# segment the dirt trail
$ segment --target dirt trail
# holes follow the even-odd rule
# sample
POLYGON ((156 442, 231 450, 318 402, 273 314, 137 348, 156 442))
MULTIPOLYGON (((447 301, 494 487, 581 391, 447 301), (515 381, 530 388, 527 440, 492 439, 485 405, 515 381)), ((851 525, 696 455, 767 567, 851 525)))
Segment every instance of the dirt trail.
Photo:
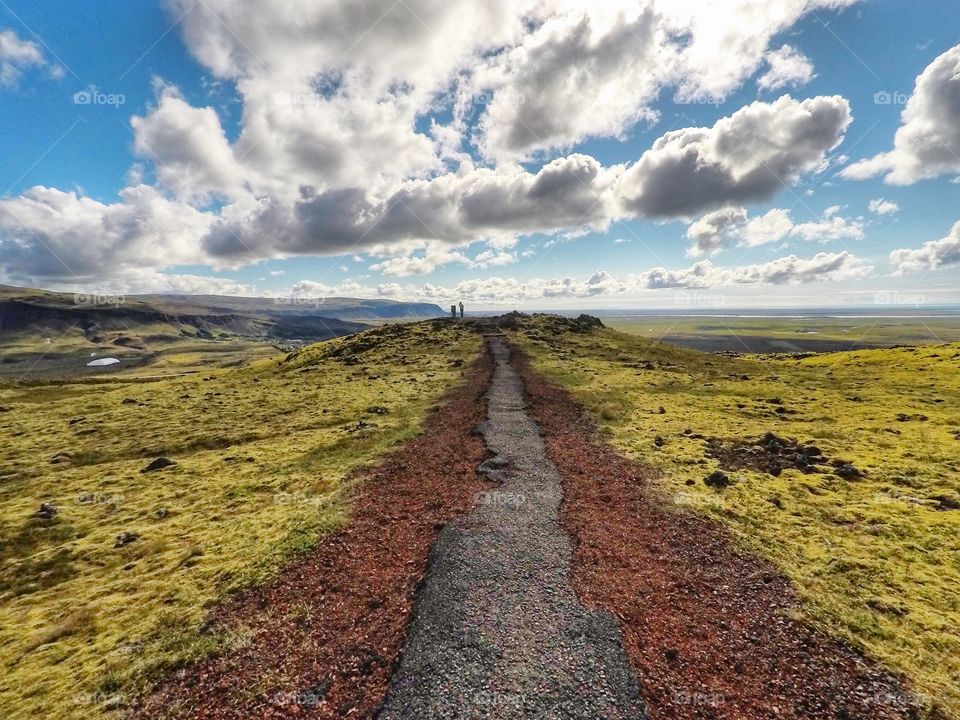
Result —
POLYGON ((487 414, 483 396, 489 384, 491 362, 486 352, 468 373, 464 385, 450 394, 439 408, 427 418, 424 433, 401 446, 373 470, 364 470, 348 524, 322 540, 308 556, 290 566, 269 584, 242 593, 218 607, 208 622, 212 633, 250 633, 249 643, 231 653, 196 663, 171 674, 153 694, 141 699, 130 715, 138 720, 169 718, 249 720, 267 718, 370 718, 381 703, 402 645, 416 587, 426 569, 429 551, 439 528, 454 517, 470 511, 476 493, 490 486, 476 469, 488 454, 483 440, 474 433, 487 414))
POLYGON ((560 519, 575 541, 572 581, 584 603, 610 611, 617 619, 652 720, 916 720, 921 698, 899 679, 846 644, 795 619, 801 610, 790 581, 764 560, 743 550, 722 525, 675 507, 663 493, 650 468, 618 456, 567 393, 542 379, 521 356, 516 363, 525 383, 530 412, 543 430, 547 455, 562 475, 565 489, 560 519))
POLYGON ((616 623, 610 614, 583 606, 570 584, 571 540, 560 524, 562 478, 547 457, 537 424, 524 411, 524 384, 510 363, 509 352, 501 336, 488 340, 496 363, 488 398, 488 418, 480 429, 495 457, 483 464, 488 476, 501 483, 496 489, 479 495, 479 503, 472 513, 449 524, 440 533, 432 551, 428 573, 417 598, 402 657, 379 717, 383 720, 420 720, 460 718, 498 718, 641 719, 646 713, 616 623))

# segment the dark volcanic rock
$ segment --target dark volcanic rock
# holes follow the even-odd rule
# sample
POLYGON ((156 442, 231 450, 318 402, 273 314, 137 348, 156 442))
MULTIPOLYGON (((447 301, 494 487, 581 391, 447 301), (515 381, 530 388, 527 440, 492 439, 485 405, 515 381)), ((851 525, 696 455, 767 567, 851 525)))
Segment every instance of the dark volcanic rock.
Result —
POLYGON ((704 483, 709 487, 722 488, 728 487, 731 483, 729 476, 725 473, 719 470, 712 473, 704 479, 704 483))
POLYGON ((165 457, 159 457, 154 460, 144 468, 141 471, 141 473, 151 472, 175 465, 175 462, 165 457))
POLYGON ((136 533, 125 531, 118 534, 114 547, 115 548, 123 547, 140 539, 140 536, 136 533))

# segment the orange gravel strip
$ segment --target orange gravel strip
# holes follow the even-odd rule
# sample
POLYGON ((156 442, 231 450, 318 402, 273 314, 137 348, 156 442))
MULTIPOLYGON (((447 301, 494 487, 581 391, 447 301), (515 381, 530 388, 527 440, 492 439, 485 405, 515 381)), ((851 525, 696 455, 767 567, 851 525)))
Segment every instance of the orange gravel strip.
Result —
POLYGON ((528 362, 518 357, 517 368, 525 380, 531 414, 544 432, 548 456, 565 479, 561 520, 574 540, 573 585, 586 604, 609 611, 616 617, 652 719, 808 719, 883 720, 915 717, 914 696, 896 677, 844 644, 789 617, 798 605, 788 580, 763 560, 739 550, 723 526, 674 507, 664 500, 649 469, 619 457, 598 435, 594 426, 566 393, 532 372, 528 362))
POLYGON ((425 432, 386 457, 379 467, 365 473, 346 527, 324 538, 310 555, 285 570, 273 582, 232 598, 215 611, 210 623, 216 627, 247 626, 255 633, 249 645, 233 653, 192 665, 172 675, 134 709, 133 717, 148 719, 175 717, 213 719, 268 718, 371 718, 381 702, 401 649, 416 587, 426 571, 428 554, 440 528, 473 507, 475 494, 491 486, 477 468, 487 456, 486 444, 475 430, 486 417, 485 393, 493 366, 486 352, 471 369, 465 385, 454 391, 426 421, 425 432))

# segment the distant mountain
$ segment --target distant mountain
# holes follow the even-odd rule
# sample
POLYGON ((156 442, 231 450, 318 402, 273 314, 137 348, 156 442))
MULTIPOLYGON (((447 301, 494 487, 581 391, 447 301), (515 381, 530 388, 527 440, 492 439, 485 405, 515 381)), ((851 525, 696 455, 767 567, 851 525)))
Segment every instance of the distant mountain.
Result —
POLYGON ((432 304, 346 298, 307 300, 284 300, 206 295, 202 296, 156 295, 108 296, 59 293, 0 285, 0 335, 44 336, 82 333, 91 342, 134 347, 141 342, 182 338, 270 338, 315 341, 349 334, 388 320, 429 318, 444 315, 439 306, 432 304))

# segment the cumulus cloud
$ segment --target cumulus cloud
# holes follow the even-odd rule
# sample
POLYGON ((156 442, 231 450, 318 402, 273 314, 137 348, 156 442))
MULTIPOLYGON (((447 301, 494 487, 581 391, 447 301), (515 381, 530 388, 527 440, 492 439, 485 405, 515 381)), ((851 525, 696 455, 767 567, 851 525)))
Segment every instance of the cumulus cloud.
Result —
POLYGON ((899 206, 894 202, 886 200, 882 198, 878 198, 869 201, 869 210, 878 215, 883 216, 893 214, 899 211, 899 206))
MULTIPOLYGON (((509 277, 494 277, 470 279, 449 287, 426 284, 420 286, 391 283, 378 286, 378 295, 408 300, 434 301, 443 304, 456 299, 479 304, 502 304, 559 299, 584 299, 615 296, 627 297, 648 291, 715 288, 754 285, 790 285, 853 280, 867 276, 873 268, 847 251, 837 253, 820 253, 810 258, 800 258, 792 254, 766 263, 721 268, 708 260, 699 261, 688 267, 675 270, 659 267, 618 278, 605 271, 597 271, 585 280, 569 276, 558 278, 532 278, 525 280, 509 277)), ((333 292, 328 286, 311 287, 318 295, 333 292)))
POLYGON ((242 171, 226 138, 218 116, 212 107, 196 108, 189 105, 174 88, 168 86, 160 89, 158 106, 144 118, 135 116, 130 120, 135 136, 135 152, 154 160, 159 184, 185 200, 216 195, 224 197, 236 196, 242 183, 242 171))
POLYGON ((883 174, 886 183, 894 185, 909 185, 922 179, 960 172, 960 44, 936 58, 917 78, 915 88, 901 116, 901 124, 896 133, 892 150, 850 165, 841 172, 842 177, 859 180, 883 174))
POLYGON ((771 91, 789 87, 798 87, 811 81, 815 76, 812 64, 806 56, 795 48, 789 45, 784 45, 777 50, 769 52, 764 56, 768 69, 757 81, 758 87, 763 90, 771 91))
POLYGON ((215 257, 232 260, 266 257, 271 254, 331 254, 378 249, 401 243, 431 241, 458 244, 501 234, 547 232, 586 226, 604 228, 616 212, 612 189, 619 167, 604 169, 595 159, 584 155, 573 155, 552 161, 533 174, 518 166, 494 169, 463 166, 459 172, 407 183, 383 199, 359 188, 318 192, 312 188, 301 188, 301 197, 289 207, 270 199, 259 200, 250 213, 221 219, 204 240, 206 250, 215 257))
POLYGON ((740 229, 747 223, 747 212, 745 208, 739 207, 727 207, 707 214, 689 226, 686 234, 693 242, 688 250, 688 254, 694 257, 712 254, 724 248, 728 243, 733 231, 740 229))
POLYGON ((213 215, 199 211, 189 205, 168 199, 151 186, 140 185, 122 190, 119 202, 107 204, 79 195, 41 186, 33 187, 18 197, 0 199, 0 270, 9 278, 28 283, 38 279, 46 282, 59 280, 88 281, 142 268, 155 268, 188 263, 201 263, 207 260, 196 241, 212 226, 213 215))
POLYGON ((59 66, 51 66, 37 43, 20 38, 13 30, 3 28, 0 32, 0 88, 9 88, 17 86, 24 73, 32 69, 48 68, 55 75, 60 74, 59 66))
POLYGON ((948 235, 941 239, 927 242, 915 249, 897 249, 890 253, 889 260, 894 269, 894 274, 899 275, 913 272, 936 269, 960 264, 960 220, 954 225, 948 235))
POLYGON ((803 174, 822 168, 827 153, 840 143, 852 118, 848 102, 840 96, 818 97, 802 101, 785 96, 772 103, 756 102, 719 121, 711 128, 688 128, 665 133, 620 178, 618 191, 626 207, 647 217, 682 217, 725 205, 766 200, 803 174))
MULTIPOLYGON (((284 0, 165 0, 191 54, 217 78, 228 80, 243 108, 237 133, 227 133, 214 107, 194 107, 175 88, 157 81, 155 103, 131 121, 139 163, 118 201, 107 203, 41 186, 0 202, 0 269, 27 281, 160 268, 182 263, 232 267, 269 258, 309 254, 371 253, 375 270, 396 277, 428 273, 449 261, 479 269, 512 263, 517 254, 507 250, 519 235, 538 233, 577 235, 628 217, 673 218, 765 199, 801 175, 819 169, 850 121, 846 100, 834 97, 755 103, 708 128, 687 128, 663 135, 633 166, 604 166, 592 156, 561 150, 588 137, 625 137, 637 123, 656 117, 650 104, 667 90, 728 96, 767 63, 767 75, 803 56, 769 48, 772 40, 810 11, 845 7, 855 0, 783 0, 776 4, 734 0, 723 5, 665 0, 596 2, 535 0, 356 2, 341 0, 292 5, 284 0), (490 248, 464 261, 460 249, 481 240, 490 248), (535 156, 534 166, 518 163, 535 156)), ((0 65, 19 52, 22 67, 32 66, 30 45, 5 31, 0 34, 0 65)))
POLYGON ((535 151, 566 145, 590 136, 616 136, 643 116, 653 116, 646 104, 656 96, 658 81, 654 69, 658 43, 656 14, 638 3, 630 12, 630 18, 620 15, 615 22, 599 28, 602 21, 587 14, 567 14, 548 20, 521 44, 478 72, 474 84, 496 88, 477 128, 477 143, 485 156, 497 159, 523 157, 535 151))
POLYGON ((865 237, 863 220, 857 219, 847 219, 829 212, 821 220, 797 224, 791 229, 791 234, 807 241, 815 241, 823 243, 847 239, 856 240, 861 240, 865 237))
POLYGON ((688 227, 687 236, 693 241, 688 250, 688 255, 695 257, 716 253, 734 243, 748 247, 754 247, 780 241, 789 237, 796 237, 808 241, 830 242, 847 239, 862 240, 865 236, 863 219, 846 219, 838 215, 839 207, 826 208, 820 220, 795 224, 787 209, 773 208, 763 215, 750 218, 744 208, 728 207, 705 215, 688 227))

